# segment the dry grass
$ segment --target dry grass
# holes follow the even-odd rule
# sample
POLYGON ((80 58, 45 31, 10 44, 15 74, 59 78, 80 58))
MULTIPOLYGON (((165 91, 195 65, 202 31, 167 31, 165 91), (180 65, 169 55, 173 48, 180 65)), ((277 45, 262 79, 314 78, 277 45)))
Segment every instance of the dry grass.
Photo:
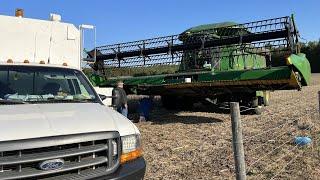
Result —
MULTIPOLYGON (((278 91, 271 93, 271 104, 260 116, 254 115, 242 115, 242 121, 244 129, 246 163, 248 175, 248 179, 269 179, 279 173, 274 179, 316 179, 320 177, 319 136, 319 123, 317 93, 320 89, 320 74, 314 74, 313 79, 312 86, 305 87, 300 91, 278 91), (313 142, 310 147, 298 148, 293 143, 293 138, 297 135, 308 135, 312 137, 313 142), (266 132, 260 136, 253 136, 266 132), (286 166, 291 161, 292 163, 286 166)), ((230 118, 228 114, 221 114, 208 111, 186 112, 173 112, 167 111, 157 105, 152 114, 152 121, 144 123, 137 124, 142 134, 144 151, 147 164, 147 168, 146 179, 234 179, 234 168, 232 152, 230 118)))

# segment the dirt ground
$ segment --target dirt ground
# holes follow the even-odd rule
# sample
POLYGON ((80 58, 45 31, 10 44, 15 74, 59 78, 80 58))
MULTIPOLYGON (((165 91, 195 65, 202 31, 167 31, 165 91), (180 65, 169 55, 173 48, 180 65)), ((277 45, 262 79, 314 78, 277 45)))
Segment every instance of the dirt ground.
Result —
MULTIPOLYGON (((243 129, 247 176, 249 179, 320 179, 320 169, 319 165, 320 161, 319 132, 320 129, 318 112, 318 97, 317 92, 320 91, 320 74, 313 74, 312 79, 312 85, 308 87, 304 87, 301 91, 276 91, 271 93, 271 103, 261 115, 241 115, 243 129), (312 144, 306 147, 299 147, 294 144, 294 137, 299 135, 309 135, 312 139, 312 144)), ((147 170, 145 179, 235 179, 231 139, 231 127, 230 118, 228 113, 216 113, 209 109, 195 108, 193 112, 166 111, 158 103, 153 110, 151 121, 137 124, 141 132, 143 141, 144 156, 147 162, 147 170)))

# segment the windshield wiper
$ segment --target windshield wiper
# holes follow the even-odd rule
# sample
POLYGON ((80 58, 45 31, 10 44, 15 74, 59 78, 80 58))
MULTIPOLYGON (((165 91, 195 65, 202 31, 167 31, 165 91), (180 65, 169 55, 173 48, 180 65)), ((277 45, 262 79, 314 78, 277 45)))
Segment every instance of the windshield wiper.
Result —
POLYGON ((5 105, 12 104, 26 104, 28 103, 21 100, 10 100, 0 99, 0 104, 7 104, 5 105))

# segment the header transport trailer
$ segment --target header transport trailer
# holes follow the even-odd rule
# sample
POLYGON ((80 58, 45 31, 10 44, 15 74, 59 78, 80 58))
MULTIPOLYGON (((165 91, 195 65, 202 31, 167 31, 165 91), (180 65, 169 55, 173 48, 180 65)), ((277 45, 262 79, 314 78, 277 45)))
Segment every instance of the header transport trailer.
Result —
POLYGON ((226 104, 231 101, 238 101, 243 106, 252 108, 257 114, 261 113, 262 107, 269 104, 269 91, 278 90, 299 90, 310 83, 311 72, 309 63, 304 54, 300 52, 300 48, 298 40, 299 36, 293 16, 290 16, 263 20, 241 24, 230 22, 202 25, 191 28, 177 35, 156 38, 98 47, 87 55, 93 59, 91 66, 96 72, 90 78, 95 85, 102 87, 113 86, 120 80, 124 81, 127 94, 161 95, 163 105, 168 109, 181 108, 191 109, 194 102, 212 103, 217 105, 226 104))

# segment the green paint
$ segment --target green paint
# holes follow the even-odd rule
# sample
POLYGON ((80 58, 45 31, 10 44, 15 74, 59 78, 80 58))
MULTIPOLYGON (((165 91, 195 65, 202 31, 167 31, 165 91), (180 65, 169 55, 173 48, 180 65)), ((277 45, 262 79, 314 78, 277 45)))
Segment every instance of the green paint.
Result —
POLYGON ((239 23, 231 22, 220 22, 222 23, 217 23, 207 24, 196 26, 188 29, 181 34, 195 33, 198 33, 205 30, 219 28, 223 28, 225 27, 237 25, 239 23))
POLYGON ((303 85, 310 85, 311 77, 311 69, 310 64, 305 55, 306 54, 300 53, 298 54, 293 54, 290 56, 289 57, 290 61, 289 63, 293 65, 298 71, 302 76, 303 80, 303 85))
POLYGON ((198 80, 193 79, 192 82, 225 81, 229 81, 252 80, 279 80, 290 79, 291 70, 287 65, 282 67, 278 67, 261 69, 251 70, 243 70, 223 71, 217 72, 213 74, 211 72, 197 73, 180 73, 168 75, 161 75, 138 77, 126 77, 110 78, 102 82, 100 82, 100 86, 114 86, 119 79, 124 81, 125 85, 130 86, 155 86, 169 84, 182 83, 185 81, 185 77, 197 77, 198 80))
MULTIPOLYGON (((246 44, 240 48, 236 45, 230 46, 223 46, 214 48, 210 48, 199 50, 188 50, 184 51, 182 60, 179 69, 180 72, 188 72, 196 70, 210 69, 214 72, 219 71, 238 70, 247 69, 255 69, 262 68, 266 67, 266 61, 265 57, 259 54, 259 52, 264 52, 264 49, 258 48, 248 44, 246 44)), ((206 39, 218 39, 223 37, 244 35, 250 33, 246 28, 239 25, 236 27, 237 23, 231 22, 226 22, 222 23, 219 23, 203 25, 194 27, 187 30, 180 34, 179 39, 185 44, 195 41, 201 42, 200 36, 197 35, 200 33, 206 33, 206 39)))
POLYGON ((226 80, 230 81, 251 80, 275 80, 286 79, 290 79, 291 70, 288 66, 284 66, 282 67, 278 67, 261 69, 249 70, 243 70, 223 71, 217 72, 213 74, 208 74, 210 73, 199 75, 199 81, 221 81, 226 80))
POLYGON ((224 48, 220 54, 222 57, 219 62, 221 64, 216 66, 213 70, 214 71, 223 71, 234 70, 251 69, 255 69, 262 68, 266 67, 266 63, 265 58, 266 57, 255 54, 251 54, 253 53, 247 50, 242 52, 238 50, 231 48, 224 48))
POLYGON ((89 80, 90 80, 93 86, 99 86, 105 83, 105 79, 101 76, 95 74, 92 74, 88 76, 87 74, 89 80))

